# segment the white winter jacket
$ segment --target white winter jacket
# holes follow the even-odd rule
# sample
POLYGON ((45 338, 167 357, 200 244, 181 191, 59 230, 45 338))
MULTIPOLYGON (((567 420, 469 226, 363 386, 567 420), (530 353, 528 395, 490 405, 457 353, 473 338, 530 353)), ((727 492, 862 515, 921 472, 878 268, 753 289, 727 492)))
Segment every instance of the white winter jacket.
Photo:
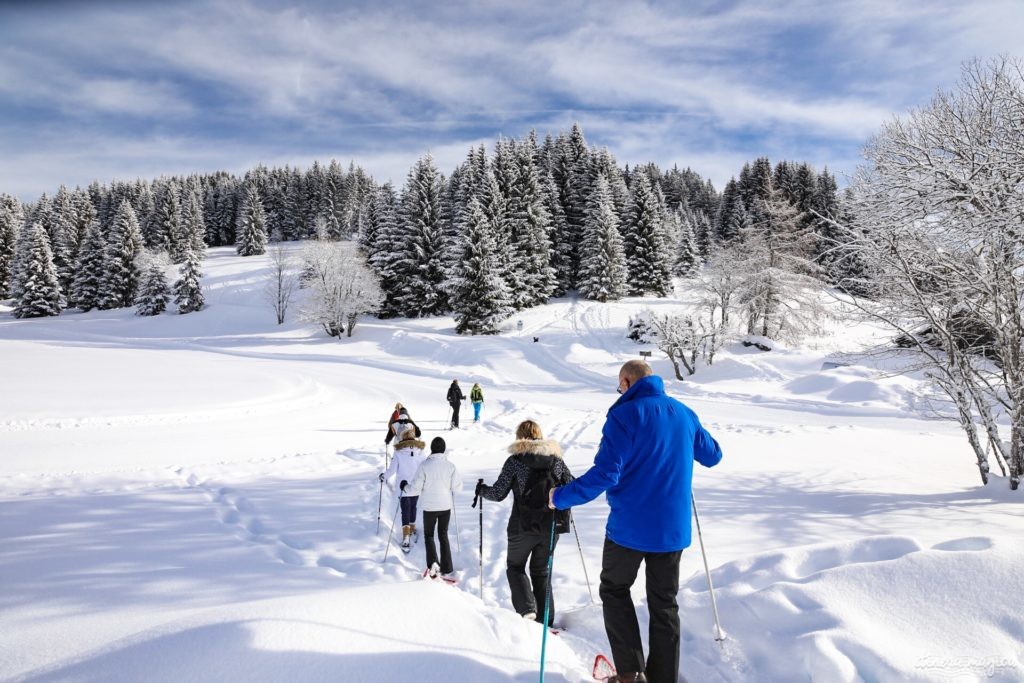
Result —
POLYGON ((448 461, 444 453, 430 454, 420 467, 406 491, 411 495, 420 495, 419 506, 421 510, 433 512, 445 511, 451 509, 453 492, 462 490, 463 485, 456 468, 452 463, 448 461))
MULTIPOLYGON (((393 456, 385 475, 385 480, 392 491, 397 491, 402 480, 411 483, 420 466, 427 459, 422 450, 425 446, 424 442, 417 440, 405 440, 396 444, 393 456)), ((406 491, 401 494, 403 498, 412 495, 407 487, 406 491)))

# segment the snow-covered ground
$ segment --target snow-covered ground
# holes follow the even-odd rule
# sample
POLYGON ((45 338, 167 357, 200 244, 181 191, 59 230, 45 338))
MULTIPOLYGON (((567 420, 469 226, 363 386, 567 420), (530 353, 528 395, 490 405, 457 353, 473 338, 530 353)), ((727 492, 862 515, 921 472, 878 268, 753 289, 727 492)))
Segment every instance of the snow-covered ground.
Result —
MULTIPOLYGON (((338 342, 298 323, 278 327, 259 295, 267 261, 214 248, 204 265, 208 308, 197 314, 138 318, 126 310, 23 321, 0 315, 0 674, 4 680, 313 680, 528 681, 537 678, 542 629, 513 613, 503 569, 507 502, 472 510, 472 481, 495 479, 517 423, 530 416, 563 445, 569 467, 581 474, 593 460, 606 408, 614 401, 618 365, 642 348, 623 338, 627 318, 643 308, 679 305, 679 301, 632 300, 606 305, 562 299, 509 320, 505 335, 481 338, 456 336, 450 318, 363 322, 352 339, 338 342), (402 400, 429 439, 442 433, 467 486, 456 498, 458 586, 423 581, 423 547, 382 557, 396 501, 385 491, 378 524, 378 481, 387 415, 402 400), (487 396, 482 425, 473 425, 467 406, 461 431, 446 432, 445 391, 454 376, 466 388, 479 381, 487 396)), ((722 445, 726 457, 718 468, 697 470, 694 484, 727 641, 722 649, 713 641, 710 603, 698 546, 684 552, 680 601, 683 624, 682 669, 688 681, 1024 681, 1024 612, 1019 587, 1024 558, 1020 497, 999 480, 982 488, 967 447, 955 424, 926 419, 914 410, 923 388, 913 379, 884 376, 865 363, 822 371, 822 362, 835 350, 851 351, 875 330, 837 327, 804 348, 763 353, 736 345, 687 383, 668 381, 671 391, 694 408, 722 445)), ((562 634, 548 637, 547 681, 588 681, 593 656, 608 651, 596 598, 606 507, 602 499, 575 511, 583 559, 572 536, 562 537, 554 562, 554 588, 562 634)), ((672 368, 655 353, 654 368, 669 380, 672 368)))

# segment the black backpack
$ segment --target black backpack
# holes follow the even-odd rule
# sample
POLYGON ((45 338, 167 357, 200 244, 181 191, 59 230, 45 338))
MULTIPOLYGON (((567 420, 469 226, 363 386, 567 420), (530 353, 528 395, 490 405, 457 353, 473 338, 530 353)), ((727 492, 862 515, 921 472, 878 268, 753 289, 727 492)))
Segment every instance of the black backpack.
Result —
POLYGON ((569 529, 569 510, 551 510, 548 506, 550 489, 559 487, 551 468, 545 469, 531 469, 525 486, 519 501, 520 517, 520 527, 525 532, 550 534, 553 515, 555 520, 555 532, 559 534, 566 533, 569 529))

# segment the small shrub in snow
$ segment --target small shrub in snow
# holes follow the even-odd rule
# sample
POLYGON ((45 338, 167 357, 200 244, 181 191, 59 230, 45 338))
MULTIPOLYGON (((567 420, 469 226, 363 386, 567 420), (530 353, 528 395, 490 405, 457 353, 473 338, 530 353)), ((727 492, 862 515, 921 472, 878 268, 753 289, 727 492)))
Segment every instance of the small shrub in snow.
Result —
POLYGON ((157 315, 165 311, 170 297, 170 290, 164 270, 164 264, 162 258, 154 256, 149 259, 149 264, 143 274, 136 302, 136 314, 142 316, 152 316, 157 315))

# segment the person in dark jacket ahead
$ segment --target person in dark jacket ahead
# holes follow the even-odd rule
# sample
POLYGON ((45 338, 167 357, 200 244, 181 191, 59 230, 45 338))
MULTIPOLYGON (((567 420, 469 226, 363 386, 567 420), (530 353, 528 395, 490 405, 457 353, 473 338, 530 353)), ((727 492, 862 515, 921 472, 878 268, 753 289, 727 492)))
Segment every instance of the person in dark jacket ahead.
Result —
POLYGON ((679 565, 681 553, 691 543, 691 487, 694 459, 709 468, 721 461, 722 451, 691 409, 665 393, 663 380, 644 362, 633 360, 623 365, 619 373, 619 398, 608 411, 594 465, 574 482, 551 491, 551 507, 561 510, 589 502, 605 491, 609 509, 603 553, 600 587, 606 631, 620 681, 676 682, 679 676, 680 626, 676 597, 679 587, 679 565), (646 588, 650 618, 649 631, 650 657, 644 659, 638 621, 630 592, 642 562, 646 563, 646 588))
POLYGON ((447 401, 452 409, 452 415, 450 428, 459 428, 459 413, 461 404, 466 398, 459 385, 457 379, 453 379, 452 383, 449 388, 447 394, 447 401))
MULTIPOLYGON (((519 424, 516 433, 517 440, 507 448, 510 454, 493 486, 486 486, 482 482, 477 485, 476 494, 492 501, 503 501, 511 490, 513 494, 513 504, 507 527, 507 575, 514 609, 527 620, 542 620, 548 581, 548 567, 550 536, 550 521, 546 531, 530 531, 523 528, 521 522, 524 492, 532 472, 549 470, 558 484, 570 483, 574 477, 562 459, 560 446, 554 440, 545 440, 538 424, 530 419, 519 424), (530 576, 525 575, 528 562, 530 576)), ((549 625, 554 622, 554 601, 552 596, 549 611, 549 625)))

